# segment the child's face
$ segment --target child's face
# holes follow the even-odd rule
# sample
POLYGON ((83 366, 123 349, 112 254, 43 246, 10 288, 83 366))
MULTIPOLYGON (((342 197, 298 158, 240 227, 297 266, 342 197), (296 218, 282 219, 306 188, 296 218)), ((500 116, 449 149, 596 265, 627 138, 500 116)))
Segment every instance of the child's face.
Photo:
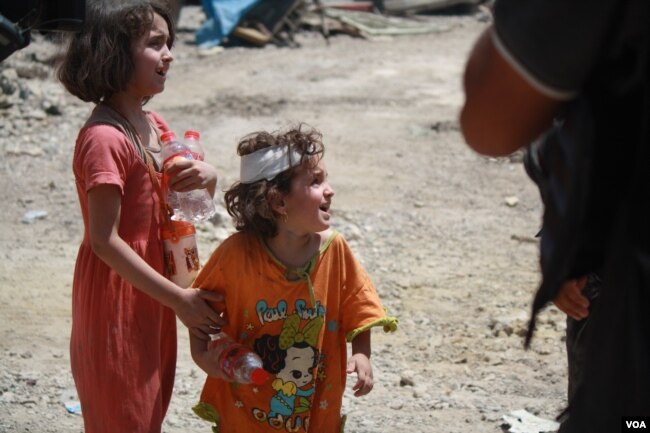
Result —
POLYGON ((166 74, 173 59, 170 51, 167 45, 169 38, 169 30, 166 21, 158 14, 154 13, 153 23, 150 30, 134 43, 133 48, 133 57, 135 68, 133 75, 129 83, 128 90, 138 97, 143 98, 152 96, 163 91, 166 78, 166 74))
POLYGON ((331 202, 334 192, 327 180, 327 171, 324 163, 321 158, 316 167, 307 167, 299 169, 292 180, 290 192, 284 198, 285 207, 287 216, 286 221, 289 229, 298 233, 320 232, 329 228, 331 215, 330 210, 331 202))

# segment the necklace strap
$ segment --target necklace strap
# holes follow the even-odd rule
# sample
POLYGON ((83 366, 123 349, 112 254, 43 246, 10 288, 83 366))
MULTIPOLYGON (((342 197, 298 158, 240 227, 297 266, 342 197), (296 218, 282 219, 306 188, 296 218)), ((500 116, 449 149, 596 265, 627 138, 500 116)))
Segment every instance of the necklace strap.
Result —
POLYGON ((160 139, 160 134, 158 134, 158 129, 149 117, 145 114, 146 121, 147 121, 150 128, 154 131, 160 148, 159 150, 154 150, 149 146, 144 146, 144 141, 142 136, 128 118, 116 108, 106 102, 99 103, 99 105, 108 109, 115 116, 111 116, 111 120, 114 120, 119 128, 124 132, 133 144, 138 155, 146 162, 148 156, 149 156, 156 170, 160 172, 161 168, 158 163, 150 153, 159 153, 162 149, 162 143, 160 139))
POLYGON ((167 227, 169 231, 174 231, 171 216, 171 210, 166 202, 157 174, 154 168, 151 156, 146 152, 146 161, 148 169, 149 175, 151 179, 154 190, 158 196, 159 200, 160 209, 160 213, 164 223, 167 227))

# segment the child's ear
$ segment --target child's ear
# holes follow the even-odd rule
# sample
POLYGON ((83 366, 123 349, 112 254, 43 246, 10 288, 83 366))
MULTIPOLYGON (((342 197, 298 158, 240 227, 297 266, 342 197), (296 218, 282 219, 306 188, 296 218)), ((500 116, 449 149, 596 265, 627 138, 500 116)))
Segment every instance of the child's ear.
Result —
POLYGON ((272 211, 277 214, 281 215, 286 213, 284 196, 276 192, 274 193, 268 193, 267 199, 272 211))

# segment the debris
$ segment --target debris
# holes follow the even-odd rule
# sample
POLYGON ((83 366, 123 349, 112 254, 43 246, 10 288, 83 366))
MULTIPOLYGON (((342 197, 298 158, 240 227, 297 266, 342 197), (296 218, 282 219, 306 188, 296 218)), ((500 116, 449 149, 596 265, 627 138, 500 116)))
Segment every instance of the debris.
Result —
POLYGON ((81 409, 80 402, 76 401, 66 401, 68 402, 64 402, 64 404, 68 413, 73 414, 80 415, 81 413, 81 409))
POLYGON ((223 2, 215 0, 204 2, 203 6, 207 19, 196 33, 196 40, 198 47, 206 49, 216 46, 221 45, 224 40, 234 29, 242 17, 260 1, 258 0, 231 0, 223 2))
POLYGON ((271 39, 271 35, 268 33, 254 28, 239 26, 234 29, 232 33, 234 36, 247 41, 254 45, 259 46, 263 46, 268 43, 271 39))
POLYGON ((76 389, 73 388, 64 390, 60 395, 59 399, 64 405, 68 413, 77 415, 81 415, 81 406, 78 397, 76 389))
POLYGON ((208 49, 230 41, 230 36, 257 46, 263 46, 270 42, 280 45, 296 46, 294 35, 298 28, 301 16, 306 6, 306 0, 280 0, 272 2, 263 2, 259 0, 208 0, 203 2, 203 6, 207 19, 196 33, 196 40, 199 48, 208 49))
POLYGON ((544 419, 531 414, 523 409, 511 411, 508 415, 503 415, 503 419, 510 427, 508 432, 513 433, 555 433, 559 428, 560 424, 556 421, 544 419))
POLYGON ((522 235, 514 234, 512 234, 511 237, 512 240, 515 240, 519 242, 526 243, 538 243, 539 239, 535 237, 522 235))
POLYGON ((8 156, 18 156, 25 155, 33 157, 39 157, 44 155, 44 151, 40 148, 31 147, 29 148, 10 148, 6 149, 5 154, 8 156))
POLYGON ((355 1, 351 2, 334 2, 336 3, 328 2, 327 7, 340 9, 361 11, 372 12, 375 6, 373 2, 369 1, 355 1))
POLYGON ((406 370, 401 373, 401 375, 399 384, 401 387, 408 386, 414 386, 415 384, 414 372, 410 370, 406 370))
POLYGON ((510 207, 514 207, 518 205, 519 201, 519 199, 515 196, 507 196, 509 197, 505 197, 504 200, 505 204, 510 207))
POLYGON ((402 14, 409 14, 429 12, 457 6, 475 6, 481 3, 484 0, 384 0, 383 4, 385 13, 402 14))
POLYGON ((206 57, 215 55, 220 53, 226 49, 222 46, 218 45, 210 47, 199 47, 197 51, 199 57, 206 57))
POLYGON ((260 2, 244 15, 239 25, 253 31, 252 35, 245 35, 252 39, 243 39, 258 45, 262 44, 263 39, 266 38, 266 42, 272 42, 279 46, 286 46, 297 47, 298 45, 294 38, 301 24, 302 18, 307 8, 308 4, 307 0, 277 0, 273 2, 260 2))
POLYGON ((47 211, 41 210, 30 210, 24 214, 23 219, 20 221, 24 224, 31 224, 36 220, 44 219, 47 217, 48 213, 47 211))
POLYGON ((432 124, 430 128, 434 131, 438 133, 452 131, 460 131, 460 126, 458 120, 445 120, 443 121, 438 121, 432 124))
POLYGON ((377 14, 359 11, 330 8, 325 8, 324 11, 325 16, 339 21, 358 30, 363 37, 390 36, 414 34, 423 34, 448 30, 448 28, 439 24, 431 22, 424 22, 412 19, 396 17, 389 17, 377 14))

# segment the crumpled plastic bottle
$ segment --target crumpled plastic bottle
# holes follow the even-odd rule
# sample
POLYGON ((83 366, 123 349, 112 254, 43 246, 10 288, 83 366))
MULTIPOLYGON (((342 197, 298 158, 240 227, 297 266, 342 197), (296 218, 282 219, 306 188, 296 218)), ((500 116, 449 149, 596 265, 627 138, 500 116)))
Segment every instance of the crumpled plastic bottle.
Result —
POLYGON ((260 357, 246 345, 235 341, 223 332, 211 336, 211 340, 208 344, 208 349, 214 352, 215 357, 218 359, 219 367, 228 381, 246 384, 252 383, 258 385, 263 384, 269 377, 269 373, 264 370, 262 361, 260 357))

